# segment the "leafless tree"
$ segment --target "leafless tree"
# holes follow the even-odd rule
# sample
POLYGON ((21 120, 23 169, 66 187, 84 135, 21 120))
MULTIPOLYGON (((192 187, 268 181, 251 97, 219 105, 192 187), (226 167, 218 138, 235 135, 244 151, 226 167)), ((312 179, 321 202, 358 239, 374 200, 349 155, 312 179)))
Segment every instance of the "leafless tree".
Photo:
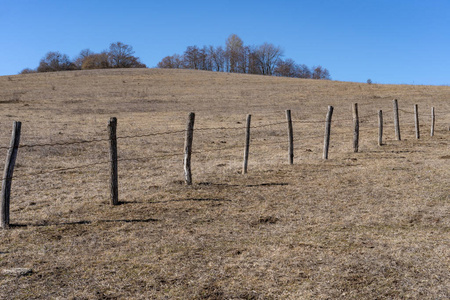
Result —
POLYGON ((145 64, 141 63, 138 57, 135 57, 134 54, 133 47, 129 45, 125 44, 121 42, 117 42, 111 44, 109 48, 109 53, 108 51, 109 56, 110 66, 114 68, 146 68, 145 64))
POLYGON ((330 75, 328 70, 319 65, 320 66, 317 66, 313 67, 312 78, 315 79, 319 79, 330 80, 330 75))
POLYGON ((22 70, 19 74, 27 74, 36 73, 37 71, 36 69, 26 68, 22 70))
POLYGON ((247 49, 247 73, 252 74, 261 74, 261 72, 259 66, 259 62, 257 52, 257 48, 253 46, 248 46, 246 47, 247 49))
POLYGON ((292 59, 288 59, 284 60, 279 59, 274 70, 274 75, 278 76, 289 77, 298 77, 298 65, 292 59))
POLYGON ((202 59, 202 69, 205 70, 209 71, 213 71, 214 66, 213 57, 213 53, 211 50, 212 46, 205 46, 201 49, 202 59))
POLYGON ((249 65, 249 61, 251 52, 251 48, 248 46, 244 46, 242 53, 240 57, 240 64, 237 66, 239 67, 238 70, 239 73, 248 73, 249 65))
POLYGON ((180 55, 176 54, 173 55, 164 57, 158 64, 157 67, 160 68, 177 68, 175 69, 183 68, 183 59, 180 55))
POLYGON ((215 48, 211 45, 209 48, 209 54, 211 58, 213 69, 214 71, 223 72, 225 67, 225 52, 221 46, 215 48))
POLYGON ((244 46, 242 39, 235 34, 231 34, 226 41, 226 57, 228 60, 229 72, 235 73, 236 72, 242 72, 245 64, 244 46))
POLYGON ((241 38, 235 34, 232 34, 227 38, 225 48, 221 46, 216 47, 212 46, 205 46, 202 48, 195 46, 189 46, 182 56, 168 56, 158 63, 158 67, 163 68, 177 68, 181 67, 191 69, 240 73, 283 76, 301 78, 308 78, 331 79, 328 70, 320 66, 314 68, 314 72, 307 66, 303 64, 297 64, 294 60, 290 59, 282 60, 283 50, 278 46, 268 43, 257 46, 245 46, 241 38), (178 60, 177 57, 183 58, 178 60), (181 65, 179 61, 182 61, 181 65))
POLYGON ((172 62, 173 56, 165 56, 159 63, 158 61, 157 67, 160 68, 174 68, 174 66, 172 62))
POLYGON ((44 56, 46 57, 42 58, 37 69, 38 72, 52 72, 56 71, 75 70, 76 68, 75 64, 71 62, 71 61, 67 55, 56 51, 57 52, 49 52, 44 56))
POLYGON ((304 64, 302 64, 297 66, 297 77, 302 78, 312 78, 312 73, 309 67, 304 64))
POLYGON ((275 68, 276 64, 283 54, 281 48, 268 43, 264 43, 263 45, 259 46, 256 52, 256 56, 259 68, 262 75, 272 75, 275 68))
POLYGON ((200 69, 201 63, 201 53, 200 49, 196 46, 188 46, 185 51, 183 57, 185 67, 189 69, 200 69))

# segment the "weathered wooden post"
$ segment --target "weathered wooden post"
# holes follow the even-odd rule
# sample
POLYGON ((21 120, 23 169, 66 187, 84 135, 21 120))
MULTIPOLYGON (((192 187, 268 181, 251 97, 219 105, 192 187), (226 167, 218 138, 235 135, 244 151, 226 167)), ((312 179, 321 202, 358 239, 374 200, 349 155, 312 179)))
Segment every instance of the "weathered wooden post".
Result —
POLYGON ((289 147, 288 152, 289 158, 289 162, 292 166, 293 163, 294 157, 294 149, 293 132, 293 128, 291 114, 291 110, 286 110, 286 116, 288 124, 288 135, 289 147))
POLYGON ((108 128, 110 148, 110 195, 111 199, 110 200, 112 205, 119 205, 118 194, 118 165, 117 142, 117 138, 116 134, 117 126, 117 118, 111 117, 108 123, 108 128))
POLYGON ((382 146, 383 128, 383 115, 382 110, 379 110, 378 113, 378 145, 381 146, 382 146))
POLYGON ((326 117, 326 124, 325 129, 324 144, 323 155, 323 159, 328 159, 329 144, 330 140, 331 123, 333 111, 333 106, 328 106, 328 111, 326 117))
POLYGON ((244 158, 243 165, 242 174, 246 174, 247 173, 248 163, 249 152, 250 138, 250 134, 251 118, 251 114, 248 114, 246 120, 246 134, 245 141, 244 158))
POLYGON ((393 102, 394 110, 394 117, 395 135, 397 140, 400 141, 401 139, 400 132, 399 117, 398 106, 398 102, 396 98, 393 102))
POLYGON ((352 111, 353 119, 353 132, 354 130, 353 137, 353 150, 355 153, 358 152, 359 144, 359 125, 358 106, 356 102, 355 104, 354 102, 352 111))
POLYGON ((13 125, 12 135, 9 149, 8 150, 2 182, 1 200, 0 213, 0 226, 4 229, 8 229, 10 224, 10 206, 11 188, 12 184, 13 174, 15 163, 17 157, 18 149, 20 141, 21 127, 21 122, 14 122, 13 125))
POLYGON ((430 135, 433 136, 434 136, 435 122, 435 107, 432 107, 431 110, 431 131, 430 135))
POLYGON ((420 139, 420 134, 419 123, 418 106, 416 103, 414 106, 415 123, 415 129, 416 139, 420 139))
POLYGON ((192 112, 189 114, 188 121, 186 131, 185 141, 184 152, 184 165, 185 181, 187 185, 192 185, 191 161, 192 148, 193 136, 195 117, 195 114, 196 113, 192 112))

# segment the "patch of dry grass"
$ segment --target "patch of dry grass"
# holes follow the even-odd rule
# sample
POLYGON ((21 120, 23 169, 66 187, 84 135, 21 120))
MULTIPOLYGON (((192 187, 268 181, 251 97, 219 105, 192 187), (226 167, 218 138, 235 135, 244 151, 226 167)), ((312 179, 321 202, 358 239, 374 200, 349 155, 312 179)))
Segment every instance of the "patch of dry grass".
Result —
POLYGON ((19 277, 0 275, 0 298, 128 299, 445 299, 449 298, 450 235, 449 138, 450 87, 366 84, 307 80, 180 70, 146 70, 81 71, 0 77, 0 147, 8 146, 12 120, 23 121, 21 144, 27 145, 107 138, 107 120, 114 115, 118 118, 118 135, 122 137, 183 130, 190 110, 196 112, 196 128, 238 127, 233 130, 207 130, 194 132, 193 187, 183 185, 182 152, 185 133, 119 139, 119 206, 111 207, 108 202, 108 164, 45 174, 49 170, 108 161, 108 142, 20 148, 13 186, 11 213, 12 230, 1 231, 0 269, 23 267, 34 269, 32 274, 19 277), (253 128, 248 175, 239 174, 242 163, 245 115, 251 112, 253 126, 283 122, 285 108, 293 111, 296 164, 288 166, 286 124, 253 128), (329 161, 321 160, 325 116, 328 104, 335 106, 329 161), (358 101, 361 118, 360 154, 351 152, 351 104, 358 101), (402 141, 394 141, 391 110, 393 98, 399 99, 402 141), (385 146, 377 147, 377 109, 385 111, 385 146), (413 104, 418 104, 421 115, 421 140, 414 139, 413 104), (430 106, 436 106, 437 120, 435 137, 429 137, 430 106))

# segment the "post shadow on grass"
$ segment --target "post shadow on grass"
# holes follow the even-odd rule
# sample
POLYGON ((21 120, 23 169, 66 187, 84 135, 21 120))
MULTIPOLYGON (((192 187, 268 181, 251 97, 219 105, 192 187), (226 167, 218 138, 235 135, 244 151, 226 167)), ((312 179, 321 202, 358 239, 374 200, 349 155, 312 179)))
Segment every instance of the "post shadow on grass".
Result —
POLYGON ((90 225, 94 223, 94 222, 99 223, 149 223, 158 222, 161 220, 157 219, 150 218, 147 218, 143 219, 128 219, 106 220, 99 220, 93 221, 85 220, 69 222, 48 222, 44 221, 40 223, 36 224, 10 224, 10 228, 17 228, 40 227, 58 226, 79 225, 90 225))
POLYGON ((275 182, 264 183, 254 184, 241 185, 235 184, 219 183, 205 182, 200 182, 199 185, 212 186, 219 186, 238 187, 253 187, 272 186, 286 186, 290 184, 283 182, 279 183, 275 182))
POLYGON ((153 203, 162 203, 181 202, 186 202, 190 201, 199 202, 230 202, 232 201, 228 199, 210 198, 188 198, 184 199, 174 199, 158 201, 150 202, 153 203))

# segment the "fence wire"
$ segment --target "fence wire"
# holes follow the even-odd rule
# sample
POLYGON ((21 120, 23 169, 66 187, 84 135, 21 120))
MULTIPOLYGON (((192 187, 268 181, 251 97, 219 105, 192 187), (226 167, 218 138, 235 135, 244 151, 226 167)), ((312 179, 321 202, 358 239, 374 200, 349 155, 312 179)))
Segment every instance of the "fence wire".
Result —
MULTIPOLYGON (((47 174, 70 171, 83 169, 96 166, 110 164, 111 160, 79 165, 74 167, 58 168, 46 171, 35 172, 17 175, 10 178, 2 178, 8 180, 21 178, 38 176, 47 174)), ((18 146, 20 148, 27 148, 50 147, 83 144, 90 144, 110 141, 110 138, 99 138, 95 139, 63 141, 52 143, 26 144, 18 146)), ((134 161, 148 161, 152 160, 172 157, 183 156, 185 153, 173 153, 169 154, 155 155, 141 157, 127 158, 119 158, 117 162, 134 161)), ((174 130, 170 131, 141 134, 118 136, 117 139, 129 139, 169 135, 180 133, 185 133, 186 129, 181 130, 174 130)), ((204 132, 226 130, 245 130, 247 126, 222 127, 212 127, 196 128, 195 131, 204 132)), ((233 150, 234 149, 243 149, 243 145, 235 145, 233 146, 223 147, 212 149, 204 149, 200 151, 193 151, 192 154, 201 154, 209 152, 233 150)), ((250 125, 251 129, 265 128, 279 125, 288 124, 288 120, 265 124, 250 125)), ((293 120, 292 124, 314 124, 325 123, 325 120, 293 120)), ((365 115, 359 116, 359 122, 364 123, 370 122, 371 118, 378 115, 378 112, 365 115)), ((250 145, 254 147, 280 144, 280 141, 264 141, 263 143, 253 142, 250 145)), ((353 118, 332 119, 332 123, 349 122, 354 122, 353 118)), ((323 138, 323 134, 302 136, 302 139, 323 138)), ((372 128, 360 128, 360 131, 366 132, 375 130, 372 128)), ((399 109, 402 113, 411 114, 415 113, 402 109, 399 109)), ((0 147, 0 150, 10 149, 10 147, 0 147)), ((443 110, 439 115, 450 113, 443 110)), ((385 112, 392 112, 392 109, 382 111, 385 112)), ((409 125, 415 123, 402 123, 409 125)), ((374 119, 372 122, 376 122, 374 119)))
MULTIPOLYGON (((70 141, 64 141, 51 143, 31 144, 24 144, 19 146, 19 148, 29 148, 44 147, 61 146, 81 144, 87 144, 103 142, 107 142, 110 140, 107 138, 103 138, 99 139, 78 140, 70 141)), ((167 135, 187 132, 184 128, 183 130, 178 130, 143 134, 129 135, 122 136, 118 136, 117 139, 128 139, 148 137, 156 136, 167 135)), ((195 131, 206 131, 229 130, 244 130, 247 128, 244 126, 237 126, 235 127, 216 127, 196 128, 195 131)), ((250 129, 269 127, 278 125, 287 124, 287 121, 282 121, 273 123, 257 125, 251 125, 250 129)), ((295 124, 311 124, 324 123, 324 120, 293 120, 292 123, 295 124)), ((359 116, 359 122, 369 121, 367 119, 378 115, 379 112, 375 113, 359 116)), ((331 120, 332 123, 348 122, 352 122, 354 118, 350 118, 336 119, 337 118, 331 120)), ((399 111, 409 114, 413 114, 415 113, 403 109, 399 109, 399 111)), ((5 146, 1 146, 0 150, 5 150, 11 147, 5 146)), ((447 114, 450 112, 441 112, 438 114, 435 115, 447 114)), ((383 112, 392 112, 393 108, 388 110, 384 110, 383 112)), ((432 117, 425 114, 426 117, 432 117)))

